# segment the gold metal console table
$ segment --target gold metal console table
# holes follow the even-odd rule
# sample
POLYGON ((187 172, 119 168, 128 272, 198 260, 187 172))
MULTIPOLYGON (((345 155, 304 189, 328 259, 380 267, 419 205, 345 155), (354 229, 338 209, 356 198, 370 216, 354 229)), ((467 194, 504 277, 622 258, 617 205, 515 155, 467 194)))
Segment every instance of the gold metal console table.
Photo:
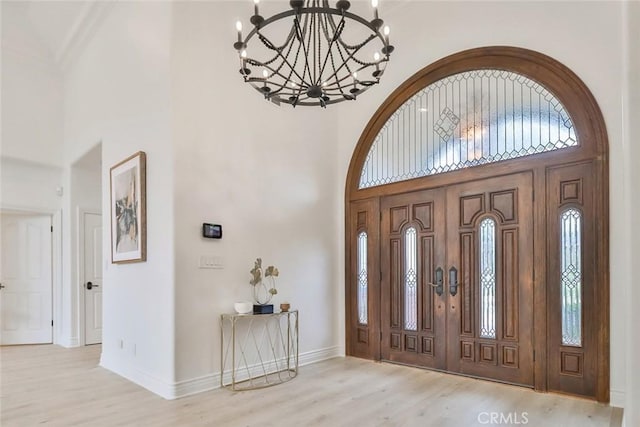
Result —
POLYGON ((247 390, 261 388, 280 384, 296 377, 298 372, 298 310, 269 314, 222 314, 220 323, 221 331, 221 387, 228 387, 233 390, 247 390))

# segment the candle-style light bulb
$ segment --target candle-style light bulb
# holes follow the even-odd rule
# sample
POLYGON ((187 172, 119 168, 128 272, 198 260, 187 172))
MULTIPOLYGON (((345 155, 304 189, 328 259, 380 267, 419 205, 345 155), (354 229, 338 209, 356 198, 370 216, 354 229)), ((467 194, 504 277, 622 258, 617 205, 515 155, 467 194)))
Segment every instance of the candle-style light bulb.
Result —
POLYGON ((259 15, 259 10, 258 8, 259 0, 254 0, 254 15, 259 15))
POLYGON ((268 70, 265 69, 264 68, 262 73, 264 78, 266 79, 269 77, 269 73, 268 70))
POLYGON ((378 62, 380 60, 380 56, 379 52, 375 52, 374 55, 374 61, 378 62))
POLYGON ((383 30, 384 35, 385 37, 385 41, 388 46, 389 43, 389 36, 390 30, 389 26, 385 26, 383 30))
POLYGON ((238 20, 236 23, 236 28, 237 32, 238 42, 242 42, 242 22, 238 20))
POLYGON ((379 19, 378 12, 378 0, 371 0, 371 3, 374 10, 374 19, 377 20, 379 19))
POLYGON ((241 56, 244 60, 247 56, 247 52, 246 50, 242 50, 241 55, 241 56))

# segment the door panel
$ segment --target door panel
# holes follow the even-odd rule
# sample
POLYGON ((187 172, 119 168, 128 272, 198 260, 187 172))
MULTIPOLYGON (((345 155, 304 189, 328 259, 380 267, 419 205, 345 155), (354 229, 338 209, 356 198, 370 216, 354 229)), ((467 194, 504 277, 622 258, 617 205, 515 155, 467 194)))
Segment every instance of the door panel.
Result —
POLYGON ((379 252, 379 221, 380 217, 378 199, 354 202, 350 206, 352 214, 347 225, 347 243, 350 247, 349 256, 350 260, 348 264, 350 281, 347 291, 346 299, 357 302, 352 306, 347 306, 346 318, 349 325, 347 337, 347 354, 370 359, 378 359, 380 352, 380 331, 379 327, 380 317, 379 299, 380 291, 379 285, 380 279, 379 274, 380 270, 378 258, 379 252), (359 237, 364 232, 366 236, 366 245, 362 249, 366 255, 366 259, 360 259, 359 248, 359 237), (363 271, 362 261, 366 267, 366 272, 363 271), (359 297, 366 294, 365 298, 359 297))
POLYGON ((96 214, 84 213, 84 251, 83 255, 84 259, 85 291, 85 345, 101 343, 102 330, 102 228, 101 215, 96 214), (90 290, 88 283, 91 283, 90 290))
POLYGON ((596 221, 594 214, 593 189, 593 167, 591 162, 549 169, 547 174, 548 192, 547 220, 548 224, 547 257, 548 269, 548 323, 553 326, 549 331, 548 344, 548 390, 566 392, 593 397, 596 391, 597 353, 597 317, 588 313, 597 313, 599 308, 596 304, 595 294, 597 285, 594 280, 596 263, 594 232, 596 221), (580 225, 575 236, 579 246, 579 269, 562 268, 563 259, 567 258, 562 247, 562 217, 569 209, 580 215, 580 225), (563 295, 562 288, 567 279, 571 279, 568 286, 578 285, 576 295, 563 295), (571 333, 571 322, 575 322, 574 337, 563 337, 563 329, 568 326, 571 333), (570 315, 572 306, 576 309, 575 316, 570 315))
POLYGON ((448 296, 448 342, 447 367, 449 371, 529 386, 533 386, 533 355, 532 338, 533 316, 533 251, 532 176, 530 172, 488 179, 447 187, 447 265, 458 273, 449 275, 449 288, 457 282, 457 293, 453 296, 450 288, 448 296), (491 231, 482 231, 483 224, 491 231))
POLYGON ((437 295, 436 280, 436 269, 444 269, 445 253, 445 230, 443 226, 445 217, 445 205, 444 190, 437 189, 382 198, 381 203, 381 276, 382 338, 381 353, 382 359, 403 363, 440 369, 444 369, 446 365, 445 318, 445 295, 437 295))
POLYGON ((52 255, 51 220, 50 216, 1 214, 2 236, 2 260, 0 278, 3 288, 0 288, 0 313, 1 319, 0 344, 31 344, 52 342, 52 255))

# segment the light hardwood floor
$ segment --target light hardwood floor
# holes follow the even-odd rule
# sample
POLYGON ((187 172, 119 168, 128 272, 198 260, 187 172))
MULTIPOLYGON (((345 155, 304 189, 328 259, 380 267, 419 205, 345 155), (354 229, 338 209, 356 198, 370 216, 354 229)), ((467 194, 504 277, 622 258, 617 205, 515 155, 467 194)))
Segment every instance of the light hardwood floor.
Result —
POLYGON ((50 345, 3 347, 0 352, 0 423, 1 427, 46 425, 53 426, 288 426, 421 426, 456 427, 502 425, 519 425, 553 427, 607 427, 619 425, 621 412, 605 405, 577 398, 534 392, 526 389, 413 368, 372 362, 351 358, 338 358, 303 367, 297 378, 285 384, 266 389, 238 392, 220 389, 172 401, 167 401, 140 387, 98 366, 100 346, 68 349, 50 345), (491 413, 504 414, 502 420, 497 416, 492 424, 491 413))

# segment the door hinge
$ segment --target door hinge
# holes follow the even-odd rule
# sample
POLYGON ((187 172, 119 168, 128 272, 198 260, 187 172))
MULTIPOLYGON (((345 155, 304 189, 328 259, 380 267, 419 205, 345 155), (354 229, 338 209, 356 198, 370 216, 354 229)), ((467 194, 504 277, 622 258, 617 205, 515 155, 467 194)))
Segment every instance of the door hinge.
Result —
POLYGON ((383 215, 382 211, 379 211, 379 216, 380 222, 382 219, 382 215, 383 215))
POLYGON ((382 341, 383 335, 382 331, 381 330, 379 336, 380 334, 380 341, 382 341))
POLYGON ((382 272, 380 269, 379 280, 382 281, 382 272))
POLYGON ((536 353, 534 349, 533 354, 533 360, 535 363, 536 357, 536 353))
POLYGON ((53 226, 50 227, 51 232, 53 232, 53 226))
POLYGON ((51 325, 53 328, 54 323, 53 319, 52 321, 51 319, 51 325))

